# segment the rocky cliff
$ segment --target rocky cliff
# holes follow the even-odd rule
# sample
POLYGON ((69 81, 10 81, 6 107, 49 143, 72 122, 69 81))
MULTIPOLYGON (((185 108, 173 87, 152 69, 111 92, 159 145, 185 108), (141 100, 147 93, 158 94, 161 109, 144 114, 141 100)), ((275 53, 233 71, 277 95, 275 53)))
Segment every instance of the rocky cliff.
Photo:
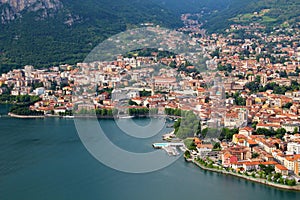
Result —
POLYGON ((0 19, 1 23, 6 23, 18 17, 22 16, 22 12, 27 11, 27 12, 34 11, 41 11, 40 16, 41 17, 43 18, 48 16, 49 14, 62 8, 62 3, 58 0, 0 0, 0 19))

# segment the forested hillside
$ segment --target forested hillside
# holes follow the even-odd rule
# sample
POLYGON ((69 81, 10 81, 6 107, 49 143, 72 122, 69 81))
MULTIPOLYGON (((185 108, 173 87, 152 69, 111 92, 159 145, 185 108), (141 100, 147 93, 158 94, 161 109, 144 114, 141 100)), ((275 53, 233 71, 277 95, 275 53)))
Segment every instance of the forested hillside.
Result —
MULTIPOLYGON (((54 9, 47 4, 43 4, 40 9, 25 6, 20 12, 14 15, 7 14, 13 9, 7 4, 0 3, 0 12, 5 23, 0 24, 0 72, 30 64, 36 67, 44 67, 66 63, 73 64, 83 60, 90 50, 106 38, 112 35, 128 29, 136 27, 145 22, 152 22, 168 28, 175 28, 181 26, 180 17, 182 13, 190 12, 195 13, 203 11, 203 16, 204 28, 210 32, 216 32, 225 30, 231 24, 235 23, 246 24, 250 22, 259 22, 271 27, 286 22, 294 22, 299 20, 300 0, 36 0, 36 2, 51 1, 56 2, 54 9), (258 15, 253 15, 254 12, 258 12, 258 15)), ((7 2, 6 0, 0 2, 7 2)))
MULTIPOLYGON (((0 70, 5 71, 13 67, 19 67, 28 64, 38 67, 42 67, 64 63, 68 63, 72 64, 83 60, 86 55, 93 47, 106 38, 112 35, 146 22, 152 22, 167 27, 173 28, 180 25, 180 18, 172 12, 146 0, 61 0, 63 8, 59 10, 49 14, 49 16, 42 18, 41 11, 29 11, 25 9, 21 12, 21 16, 10 22, 0 25, 0 70)), ((8 6, 4 4, 0 7, 8 6)))
POLYGON ((214 12, 210 15, 206 16, 208 23, 205 24, 204 28, 208 29, 210 33, 216 31, 221 31, 227 28, 231 24, 235 23, 246 24, 250 22, 258 22, 270 27, 275 25, 279 25, 285 22, 295 23, 296 22, 300 22, 300 0, 230 0, 228 7, 214 12), (254 12, 258 12, 257 16, 253 15, 254 12))

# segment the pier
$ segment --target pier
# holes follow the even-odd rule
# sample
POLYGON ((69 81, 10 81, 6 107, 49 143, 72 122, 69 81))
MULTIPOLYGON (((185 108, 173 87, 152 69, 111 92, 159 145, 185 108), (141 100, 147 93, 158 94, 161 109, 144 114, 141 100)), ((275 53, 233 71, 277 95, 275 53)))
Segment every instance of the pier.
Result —
POLYGON ((177 148, 180 148, 180 150, 184 149, 184 144, 182 143, 155 143, 154 142, 153 147, 157 149, 161 149, 165 150, 168 154, 170 156, 177 156, 181 153, 179 153, 177 148))

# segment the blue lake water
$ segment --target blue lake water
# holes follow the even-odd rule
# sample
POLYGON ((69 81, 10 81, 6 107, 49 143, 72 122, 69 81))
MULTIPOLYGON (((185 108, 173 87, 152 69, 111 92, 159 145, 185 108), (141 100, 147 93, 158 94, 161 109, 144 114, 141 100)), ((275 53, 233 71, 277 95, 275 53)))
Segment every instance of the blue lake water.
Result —
MULTIPOLYGON (((41 200, 70 200, 90 199, 101 200, 131 199, 136 200, 141 199, 148 200, 157 199, 168 200, 197 199, 230 200, 234 199, 261 200, 269 199, 276 200, 300 200, 300 192, 285 191, 229 176, 204 171, 190 163, 186 163, 182 157, 170 166, 158 171, 141 174, 133 174, 117 171, 104 165, 93 157, 85 148, 78 136, 73 119, 15 119, 2 116, 0 120, 0 200, 41 200)), ((116 125, 113 120, 104 120, 99 122, 112 142, 121 147, 130 151, 143 152, 153 151, 151 143, 161 141, 161 135, 157 135, 148 139, 133 138, 127 134, 123 133, 116 125)), ((135 123, 144 124, 150 123, 145 119, 138 119, 135 123)), ((163 132, 169 131, 165 128, 163 132)), ((5 111, 0 111, 1 115, 5 111)))

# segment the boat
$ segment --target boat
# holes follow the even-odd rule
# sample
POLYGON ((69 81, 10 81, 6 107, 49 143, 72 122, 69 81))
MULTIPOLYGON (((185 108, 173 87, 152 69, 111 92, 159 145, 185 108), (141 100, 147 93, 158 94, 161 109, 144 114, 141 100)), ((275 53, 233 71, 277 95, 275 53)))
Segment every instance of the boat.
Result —
POLYGON ((74 119, 74 116, 63 116, 63 118, 72 119, 74 119))
POLYGON ((134 116, 119 116, 119 119, 129 119, 134 118, 134 116))

